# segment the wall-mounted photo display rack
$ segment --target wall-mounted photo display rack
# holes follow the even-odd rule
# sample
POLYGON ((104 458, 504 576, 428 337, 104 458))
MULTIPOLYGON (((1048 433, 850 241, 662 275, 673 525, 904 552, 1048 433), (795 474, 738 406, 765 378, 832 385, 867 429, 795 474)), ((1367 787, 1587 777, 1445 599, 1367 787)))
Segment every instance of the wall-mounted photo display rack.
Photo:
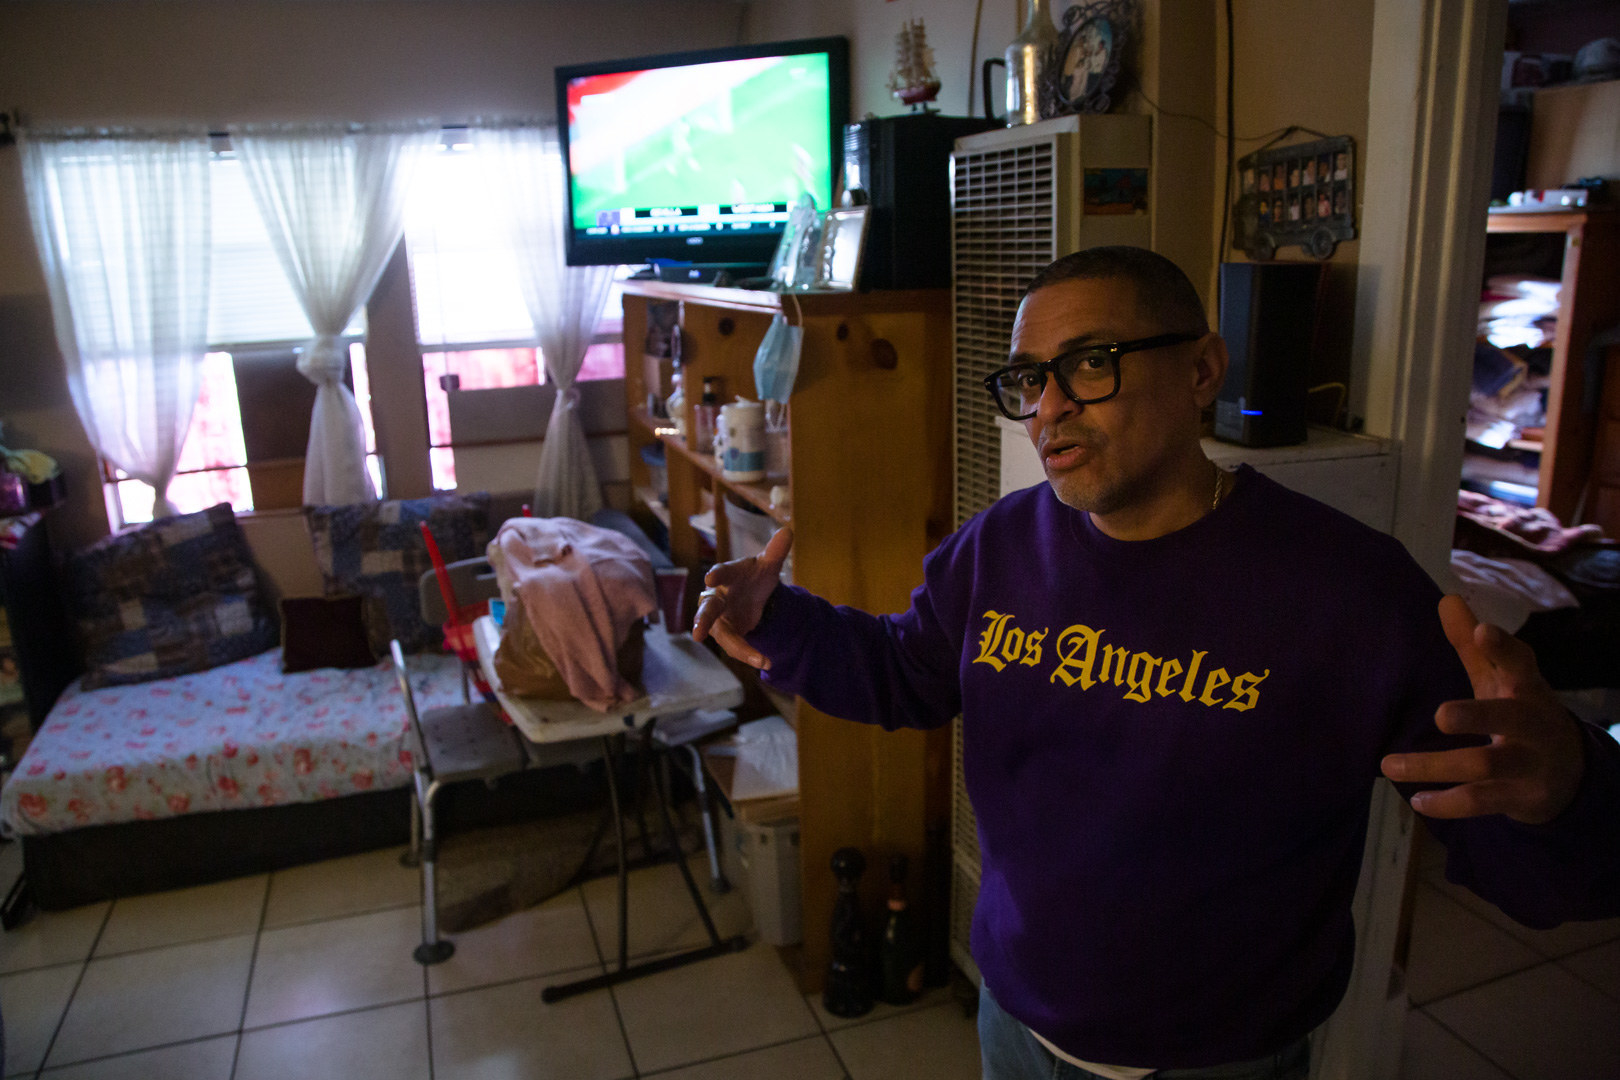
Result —
MULTIPOLYGON (((1240 195, 1234 208, 1235 246, 1257 261, 1271 260, 1280 246, 1297 245, 1319 260, 1330 259, 1339 241, 1355 239, 1355 144, 1352 136, 1336 136, 1285 145, 1272 143, 1237 160, 1240 195)), ((1297 129, 1288 129, 1277 141, 1286 138, 1297 129)))

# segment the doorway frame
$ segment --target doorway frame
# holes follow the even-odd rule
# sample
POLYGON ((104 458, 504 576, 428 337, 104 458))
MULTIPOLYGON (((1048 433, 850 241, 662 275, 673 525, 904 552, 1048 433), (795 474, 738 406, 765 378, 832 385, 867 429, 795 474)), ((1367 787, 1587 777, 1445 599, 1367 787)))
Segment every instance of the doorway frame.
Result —
MULTIPOLYGON (((1450 583, 1449 560, 1486 238, 1487 210, 1507 11, 1506 0, 1375 0, 1362 222, 1352 360, 1354 384, 1363 388, 1356 403, 1369 433, 1393 440, 1398 468, 1393 533, 1437 582, 1450 583)), ((1355 970, 1341 1007, 1319 1033, 1312 1062, 1317 1080, 1396 1080, 1406 1015, 1404 923, 1414 815, 1392 785, 1381 779, 1375 789, 1361 878, 1353 909, 1358 930, 1355 970)))

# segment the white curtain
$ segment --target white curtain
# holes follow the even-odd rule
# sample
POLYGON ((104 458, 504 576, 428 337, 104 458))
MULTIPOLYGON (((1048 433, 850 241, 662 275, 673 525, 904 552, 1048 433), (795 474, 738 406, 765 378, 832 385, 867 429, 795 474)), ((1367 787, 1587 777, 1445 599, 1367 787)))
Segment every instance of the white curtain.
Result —
POLYGON ((542 449, 532 510, 538 516, 564 516, 588 520, 604 503, 579 416, 579 395, 574 384, 612 284, 613 267, 567 267, 565 261, 566 211, 563 164, 555 128, 532 125, 479 125, 472 128, 472 140, 489 181, 492 204, 507 208, 514 218, 511 233, 524 298, 538 337, 547 377, 558 390, 542 449))
POLYGON ((318 387, 310 428, 303 497, 307 506, 371 501, 376 496, 366 469, 363 425, 357 405, 343 379, 349 360, 340 335, 370 294, 401 235, 404 195, 412 173, 437 141, 437 127, 421 124, 405 128, 363 129, 350 126, 249 126, 231 129, 232 145, 241 158, 266 229, 315 335, 299 355, 298 368, 318 387))
POLYGON ((64 358, 70 395, 92 445, 106 461, 155 489, 154 518, 177 512, 166 496, 199 392, 206 345, 210 250, 208 150, 206 131, 170 133, 24 133, 20 143, 31 222, 46 277, 58 344, 64 358))

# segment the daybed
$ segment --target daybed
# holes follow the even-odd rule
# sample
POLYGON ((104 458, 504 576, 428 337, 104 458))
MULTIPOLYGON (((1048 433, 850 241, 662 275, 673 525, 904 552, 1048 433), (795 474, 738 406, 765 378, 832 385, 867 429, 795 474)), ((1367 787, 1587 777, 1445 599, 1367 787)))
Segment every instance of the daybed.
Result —
MULTIPOLYGON (((96 898, 231 876, 403 840, 408 834, 408 804, 403 797, 355 802, 343 797, 403 788, 412 777, 401 697, 388 664, 353 670, 320 669, 283 675, 279 648, 220 667, 142 684, 83 690, 75 683, 58 701, 0 796, 0 822, 24 843, 24 862, 34 902, 51 909, 96 898), (292 812, 271 816, 248 808, 276 808, 292 812), (184 822, 190 829, 143 827, 184 822)), ((412 662, 413 692, 420 701, 460 703, 460 677, 454 657, 419 654, 412 662)))
MULTIPOLYGON (((227 507, 170 520, 165 559, 186 568, 177 586, 170 571, 145 568, 133 586, 127 568, 75 555, 68 569, 77 612, 93 639, 97 614, 120 627, 116 646, 91 651, 91 670, 62 695, 0 795, 0 827, 22 841, 29 896, 40 908, 59 909, 99 899, 211 881, 398 843, 409 837, 411 768, 401 696, 388 660, 346 670, 324 667, 284 674, 272 616, 254 578, 263 576, 227 507), (190 656, 174 642, 202 623, 208 626, 207 647, 190 656), (206 603, 186 593, 199 573, 212 578, 206 603), (183 545, 209 544, 201 554, 183 545)), ((427 565, 425 552, 402 550, 420 518, 429 519, 446 559, 480 554, 490 534, 489 496, 440 498, 308 511, 314 554, 327 593, 359 592, 375 618, 415 615, 416 578, 427 565)), ((441 817, 455 825, 578 805, 595 790, 587 778, 567 768, 519 777, 502 792, 450 792, 441 817)), ((419 706, 459 703, 463 690, 457 661, 430 649, 411 657, 412 687, 419 706)), ((396 626, 374 627, 383 635, 429 642, 396 626)), ((302 568, 291 583, 274 592, 310 591, 302 568)), ((288 543, 274 556, 285 563, 288 543)))

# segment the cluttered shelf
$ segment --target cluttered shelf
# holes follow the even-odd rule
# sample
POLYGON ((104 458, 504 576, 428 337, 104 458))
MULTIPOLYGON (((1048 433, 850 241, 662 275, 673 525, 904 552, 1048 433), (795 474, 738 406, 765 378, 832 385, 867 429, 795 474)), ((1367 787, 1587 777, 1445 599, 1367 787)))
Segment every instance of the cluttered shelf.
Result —
POLYGON ((1590 399, 1601 356, 1589 354, 1589 343, 1620 320, 1620 213, 1599 209, 1528 212, 1493 208, 1487 219, 1487 253, 1468 427, 1468 443, 1463 470, 1464 486, 1509 501, 1546 508, 1567 524, 1605 519, 1616 501, 1594 445, 1597 425, 1590 399))
POLYGON ((672 454, 686 461, 707 475, 711 484, 729 492, 768 516, 781 527, 792 523, 791 507, 786 505, 773 505, 772 488, 767 485, 737 481, 725 477, 719 463, 713 455, 701 454, 690 449, 685 440, 670 430, 667 423, 659 423, 649 414, 644 406, 630 406, 631 421, 663 444, 666 454, 672 454))

